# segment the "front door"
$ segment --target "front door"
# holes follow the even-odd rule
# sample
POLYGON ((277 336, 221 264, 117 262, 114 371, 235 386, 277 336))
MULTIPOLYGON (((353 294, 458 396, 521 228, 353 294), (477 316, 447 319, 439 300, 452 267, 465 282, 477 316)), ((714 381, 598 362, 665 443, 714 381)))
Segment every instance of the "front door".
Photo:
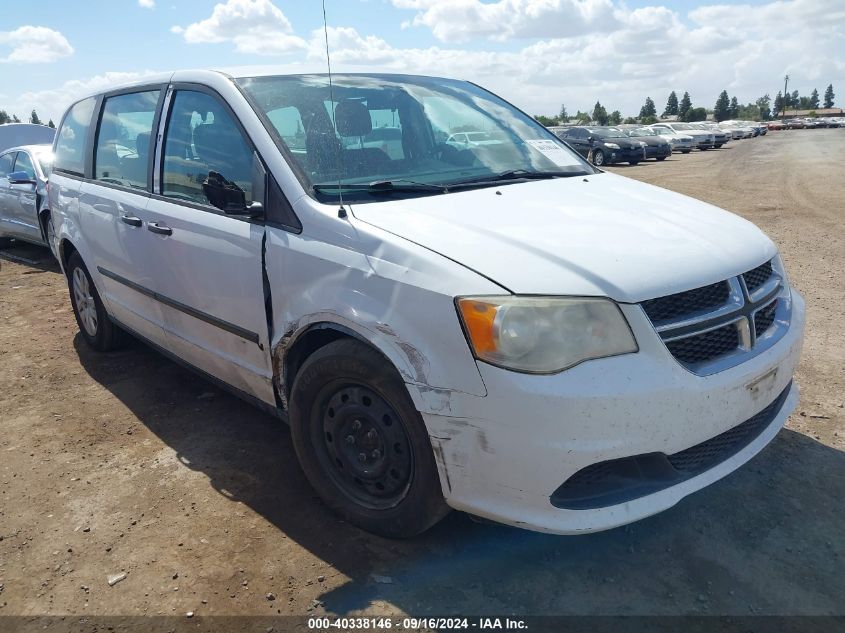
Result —
POLYGON ((254 150, 229 111, 216 96, 201 90, 184 89, 172 92, 158 164, 162 165, 160 183, 145 213, 155 291, 161 307, 168 348, 194 366, 267 403, 275 403, 265 307, 262 253, 265 226, 240 216, 226 214, 213 192, 210 200, 208 182, 222 178, 232 192, 242 191, 245 203, 263 199, 263 182, 253 178, 254 150))

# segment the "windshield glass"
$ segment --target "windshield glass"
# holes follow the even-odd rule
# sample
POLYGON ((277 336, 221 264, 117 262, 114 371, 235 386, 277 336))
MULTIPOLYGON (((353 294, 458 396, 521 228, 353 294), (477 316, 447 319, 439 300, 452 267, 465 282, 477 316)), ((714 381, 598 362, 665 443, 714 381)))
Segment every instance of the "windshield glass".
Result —
MULTIPOLYGON (((344 199, 355 198, 361 201, 380 200, 385 198, 366 189, 373 182, 387 181, 398 184, 448 185, 489 178, 511 171, 568 175, 595 173, 588 163, 539 123, 492 94, 468 82, 435 78, 395 75, 333 75, 331 89, 326 75, 302 75, 247 78, 237 80, 294 168, 304 187, 321 195, 336 196, 342 184, 344 199)), ((408 195, 432 195, 438 188, 419 188, 408 195)))
POLYGON ((679 123, 674 125, 675 130, 691 130, 693 129, 691 125, 683 123, 679 123))
POLYGON ((590 129, 589 131, 591 135, 602 138, 619 138, 624 136, 620 131, 611 129, 603 128, 598 128, 594 129, 590 129))
POLYGON ((635 129, 630 131, 630 136, 635 137, 652 136, 656 136, 659 134, 655 130, 648 128, 641 128, 635 129))

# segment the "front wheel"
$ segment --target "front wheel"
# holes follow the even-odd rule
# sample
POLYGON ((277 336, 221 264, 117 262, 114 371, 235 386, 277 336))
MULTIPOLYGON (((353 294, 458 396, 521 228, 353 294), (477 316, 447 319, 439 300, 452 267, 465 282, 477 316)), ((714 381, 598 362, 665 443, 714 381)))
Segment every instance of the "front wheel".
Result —
POLYGON ((606 157, 604 151, 600 149, 593 150, 593 157, 592 161, 594 165, 599 167, 603 166, 606 162, 606 157))
POLYGON ((656 160, 659 161, 663 161, 668 157, 664 156, 660 156, 662 157, 656 157, 656 160))
POLYGON ((70 256, 66 270, 72 306, 81 334, 89 346, 99 351, 109 351, 118 347, 122 341, 122 333, 114 323, 110 320, 88 271, 77 251, 70 256))
POLYGON ((443 498, 431 443, 423 421, 413 404, 401 378, 385 358, 372 348, 356 340, 346 339, 327 344, 308 358, 297 375, 291 393, 290 418, 293 443, 301 465, 309 481, 327 504, 346 520, 364 529, 384 536, 402 538, 419 534, 440 520, 449 511, 443 498))
POLYGON ((689 149, 684 149, 686 150, 682 150, 680 151, 684 154, 688 154, 692 151, 689 149))
POLYGON ((630 166, 635 166, 641 161, 635 160, 631 161, 628 161, 630 166))

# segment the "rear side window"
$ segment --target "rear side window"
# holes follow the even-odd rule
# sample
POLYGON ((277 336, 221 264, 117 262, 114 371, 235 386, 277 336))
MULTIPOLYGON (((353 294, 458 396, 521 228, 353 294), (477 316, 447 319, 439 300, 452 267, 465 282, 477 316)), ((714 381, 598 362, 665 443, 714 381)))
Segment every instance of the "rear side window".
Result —
POLYGON ((246 205, 253 201, 252 171, 253 161, 253 151, 233 119, 219 101, 208 94, 192 91, 176 91, 164 141, 162 180, 162 195, 169 197, 224 209, 231 196, 221 195, 222 190, 239 195, 238 191, 243 192, 246 205))
POLYGON ((15 155, 15 152, 10 152, 0 156, 0 177, 7 177, 10 172, 11 174, 15 155))
POLYGON ((98 131, 95 158, 95 179, 105 182, 138 189, 147 189, 147 184, 151 136, 160 90, 156 90, 108 97, 105 101, 98 131))
POLYGON ((85 143, 95 104, 95 98, 89 98, 78 103, 69 110, 57 134, 57 140, 54 164, 54 169, 84 176, 85 166, 85 143))
POLYGON ((35 180, 36 178, 35 170, 32 162, 29 156, 26 152, 18 152, 13 171, 16 172, 25 172, 30 179, 35 180))

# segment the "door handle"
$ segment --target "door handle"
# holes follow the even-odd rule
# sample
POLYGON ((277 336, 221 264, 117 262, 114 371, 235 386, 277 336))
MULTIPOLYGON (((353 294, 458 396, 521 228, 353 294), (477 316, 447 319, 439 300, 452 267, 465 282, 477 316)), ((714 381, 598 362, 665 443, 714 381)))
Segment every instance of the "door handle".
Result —
POLYGON ((121 221, 129 225, 136 227, 140 227, 142 224, 142 220, 138 217, 127 215, 121 215, 121 221))
POLYGON ((158 223, 148 223, 147 227, 149 231, 153 232, 157 234, 166 235, 171 235, 173 230, 169 227, 162 225, 158 223))

